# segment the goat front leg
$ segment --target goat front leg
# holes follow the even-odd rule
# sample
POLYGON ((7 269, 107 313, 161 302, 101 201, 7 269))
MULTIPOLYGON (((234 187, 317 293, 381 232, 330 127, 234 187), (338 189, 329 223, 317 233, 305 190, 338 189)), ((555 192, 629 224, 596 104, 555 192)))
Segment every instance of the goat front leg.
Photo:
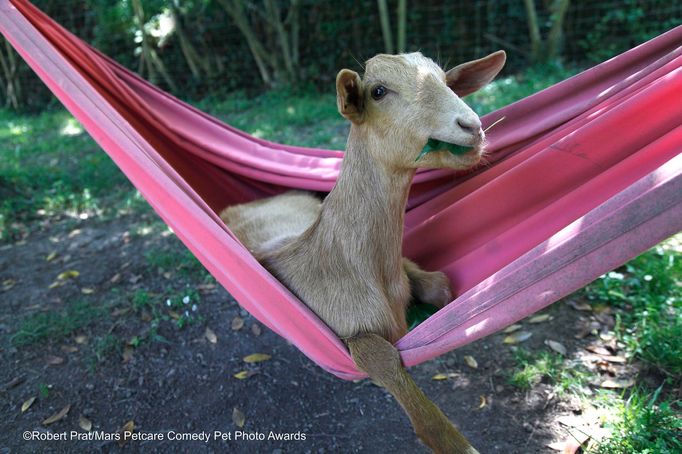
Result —
POLYGON ((449 279, 443 272, 428 272, 421 269, 418 265, 406 258, 403 258, 403 267, 409 279, 412 296, 420 302, 434 305, 435 306, 441 308, 451 302, 453 297, 449 279))
POLYGON ((409 418, 416 434, 426 445, 436 453, 461 454, 478 454, 478 452, 455 427, 435 404, 422 392, 402 365, 398 351, 393 345, 378 335, 372 334, 360 334, 346 340, 352 357, 359 369, 363 370, 377 383, 388 390, 400 404, 409 418))

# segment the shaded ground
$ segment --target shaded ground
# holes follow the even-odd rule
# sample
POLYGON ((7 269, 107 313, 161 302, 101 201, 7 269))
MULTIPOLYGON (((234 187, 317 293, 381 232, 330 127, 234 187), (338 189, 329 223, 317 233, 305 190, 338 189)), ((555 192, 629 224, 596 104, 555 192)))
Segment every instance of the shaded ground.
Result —
MULTIPOLYGON (((147 210, 114 220, 62 221, 32 234, 23 241, 0 248, 0 326, 2 367, 0 371, 0 452, 116 452, 124 450, 158 452, 222 452, 227 448, 234 452, 427 452, 414 438, 408 420, 388 394, 368 381, 344 382, 323 371, 284 340, 256 322, 188 256, 183 245, 147 210), (233 434, 237 431, 305 434, 305 441, 130 441, 121 448, 115 441, 22 441, 23 431, 53 432, 78 431, 89 421, 93 430, 114 433, 133 420, 136 432, 151 433, 220 431, 233 434), (252 353, 267 353, 272 359, 249 365, 241 359, 252 353), (70 404, 68 414, 48 426, 43 421, 70 404), (254 372, 244 380, 233 377, 241 371, 254 372), (37 398, 24 413, 21 406, 31 397, 37 398), (243 430, 238 427, 240 411, 244 417, 243 430)), ((566 417, 580 418, 581 406, 574 398, 559 397, 553 387, 542 383, 526 392, 509 385, 509 372, 517 361, 500 333, 410 370, 417 382, 483 453, 530 453, 550 451, 547 444, 567 437, 566 417), (465 354, 476 358, 476 370, 465 363, 465 354), (445 373, 445 380, 432 378, 445 373)), ((548 350, 543 342, 548 339, 561 341, 571 357, 595 339, 591 335, 579 340, 573 336, 592 321, 595 330, 613 323, 613 316, 581 312, 562 301, 549 309, 550 320, 523 326, 534 335, 522 344, 529 350, 548 350)), ((619 374, 627 378, 629 366, 617 365, 619 374)))

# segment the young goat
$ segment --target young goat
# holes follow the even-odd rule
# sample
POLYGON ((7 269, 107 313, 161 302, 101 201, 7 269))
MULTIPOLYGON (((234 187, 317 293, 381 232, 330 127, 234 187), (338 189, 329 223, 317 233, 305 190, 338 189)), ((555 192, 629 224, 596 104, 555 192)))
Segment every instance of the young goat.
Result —
POLYGON ((449 282, 442 272, 426 272, 402 256, 403 217, 411 181, 418 167, 466 169, 478 164, 483 152, 484 136, 479 118, 460 98, 481 88, 493 79, 505 64, 505 52, 499 51, 484 58, 459 65, 446 73, 431 60, 418 53, 395 55, 378 55, 368 61, 363 79, 355 72, 345 69, 339 72, 336 82, 338 110, 352 123, 341 171, 335 187, 322 202, 311 194, 294 192, 225 209, 220 215, 231 230, 259 261, 348 343, 352 355, 359 367, 388 388, 398 399, 408 413, 419 436, 433 449, 451 452, 475 452, 440 412, 416 387, 397 386, 411 380, 402 367, 395 349, 374 334, 394 343, 408 331, 404 312, 412 299, 441 307, 453 300, 449 282), (446 150, 427 153, 418 159, 429 138, 472 148, 464 154, 453 154, 446 150), (434 418, 453 428, 434 434, 425 433, 435 430, 434 418), (382 370, 369 370, 379 363, 382 370), (433 407, 424 411, 425 401, 433 407), (449 443, 438 438, 449 437, 449 443))

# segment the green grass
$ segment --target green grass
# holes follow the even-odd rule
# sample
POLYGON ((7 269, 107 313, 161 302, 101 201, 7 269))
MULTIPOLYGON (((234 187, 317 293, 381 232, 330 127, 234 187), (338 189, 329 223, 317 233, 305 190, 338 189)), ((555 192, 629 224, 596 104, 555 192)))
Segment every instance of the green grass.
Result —
POLYGON ((77 219, 101 215, 110 211, 114 204, 119 208, 135 206, 135 190, 105 153, 100 150, 91 138, 80 129, 80 125, 65 111, 49 111, 35 116, 19 115, 0 109, 0 141, 4 144, 0 150, 0 242, 15 240, 25 233, 30 222, 41 219, 66 216, 77 219))
POLYGON ((630 354, 654 367, 672 378, 679 380, 682 376, 682 258, 679 253, 682 249, 682 235, 677 235, 643 254, 616 271, 608 273, 586 287, 582 292, 587 299, 595 303, 612 305, 623 310, 618 313, 618 322, 616 333, 630 354))
POLYGON ((162 272, 169 271, 176 272, 182 277, 204 282, 212 278, 200 262, 188 249, 184 247, 179 251, 173 249, 159 248, 153 248, 145 252, 145 259, 150 268, 158 270, 162 272))
POLYGON ((634 390, 626 400, 613 399, 612 393, 605 395, 607 405, 614 413, 605 426, 611 430, 611 436, 588 451, 592 454, 673 454, 682 452, 682 419, 680 415, 682 401, 657 403, 662 388, 659 388, 651 394, 639 389, 634 390))
POLYGON ((30 315, 21 321, 19 329, 11 338, 11 342, 16 346, 24 346, 46 341, 57 341, 78 330, 108 315, 107 309, 99 304, 94 304, 84 300, 79 300, 68 304, 61 311, 51 310, 30 315))
POLYGON ((544 351, 536 353, 520 348, 514 351, 516 366, 512 371, 509 378, 511 384, 521 389, 527 390, 544 381, 553 385, 559 394, 570 393, 580 395, 584 395, 589 375, 586 370, 578 364, 567 360, 562 356, 556 353, 544 351))

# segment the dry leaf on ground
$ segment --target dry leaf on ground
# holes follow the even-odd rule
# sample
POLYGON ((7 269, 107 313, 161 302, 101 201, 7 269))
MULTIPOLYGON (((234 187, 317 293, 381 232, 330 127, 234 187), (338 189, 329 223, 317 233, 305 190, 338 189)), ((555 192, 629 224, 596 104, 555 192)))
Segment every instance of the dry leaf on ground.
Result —
POLYGON ((241 371, 233 375, 236 378, 242 380, 246 379, 256 374, 252 371, 241 371))
POLYGON ((527 340, 531 337, 533 333, 528 331, 518 331, 504 338, 503 343, 511 345, 523 342, 527 340))
POLYGON ((92 422, 88 419, 82 415, 80 415, 79 418, 79 425, 83 430, 87 431, 91 431, 92 427, 92 422))
POLYGON ((207 327, 205 331, 205 336, 207 340, 211 343, 216 344, 217 342, 217 337, 213 330, 208 327, 207 327))
POLYGON ((49 365, 58 365, 63 363, 64 362, 64 358, 54 355, 48 355, 46 358, 46 363, 49 365))
POLYGON ((567 350, 565 346, 559 342, 551 340, 546 340, 545 343, 550 349, 564 356, 568 355, 567 354, 567 350))
POLYGON ((32 397, 31 397, 25 401, 23 403, 21 407, 21 413, 23 413, 27 411, 35 401, 36 399, 36 397, 34 396, 32 397))
POLYGON ((267 354, 261 353, 255 353, 247 356, 243 358, 243 361, 247 363, 255 363, 270 360, 271 356, 267 354))
POLYGON ((118 445, 122 447, 126 443, 130 440, 131 436, 134 431, 135 427, 134 421, 130 420, 119 429, 118 432, 120 434, 120 438, 118 441, 118 445))
POLYGON ((609 379, 603 381, 599 386, 606 389, 622 389, 631 387, 635 384, 634 380, 630 379, 617 379, 615 380, 609 379))
POLYGON ((522 326, 521 324, 512 324, 503 330, 502 333, 507 334, 509 334, 519 330, 523 327, 522 326))
POLYGON ((532 317, 528 320, 529 323, 534 324, 545 322, 551 319, 551 316, 548 314, 539 314, 541 315, 536 315, 532 317))
POLYGON ((236 317, 232 320, 231 325, 231 329, 235 331, 240 330, 244 325, 244 320, 240 317, 236 317))
POLYGON ((244 413, 240 410, 234 406, 233 410, 232 419, 235 425, 240 428, 243 428, 245 423, 245 417, 244 413))
POLYGON ((54 423, 64 418, 68 413, 70 409, 70 405, 71 404, 67 405, 58 412, 44 420, 42 423, 44 425, 49 425, 54 423))
POLYGON ((478 364, 476 360, 473 356, 467 355, 466 354, 463 358, 466 364, 470 367, 474 369, 476 369, 478 368, 478 364))

